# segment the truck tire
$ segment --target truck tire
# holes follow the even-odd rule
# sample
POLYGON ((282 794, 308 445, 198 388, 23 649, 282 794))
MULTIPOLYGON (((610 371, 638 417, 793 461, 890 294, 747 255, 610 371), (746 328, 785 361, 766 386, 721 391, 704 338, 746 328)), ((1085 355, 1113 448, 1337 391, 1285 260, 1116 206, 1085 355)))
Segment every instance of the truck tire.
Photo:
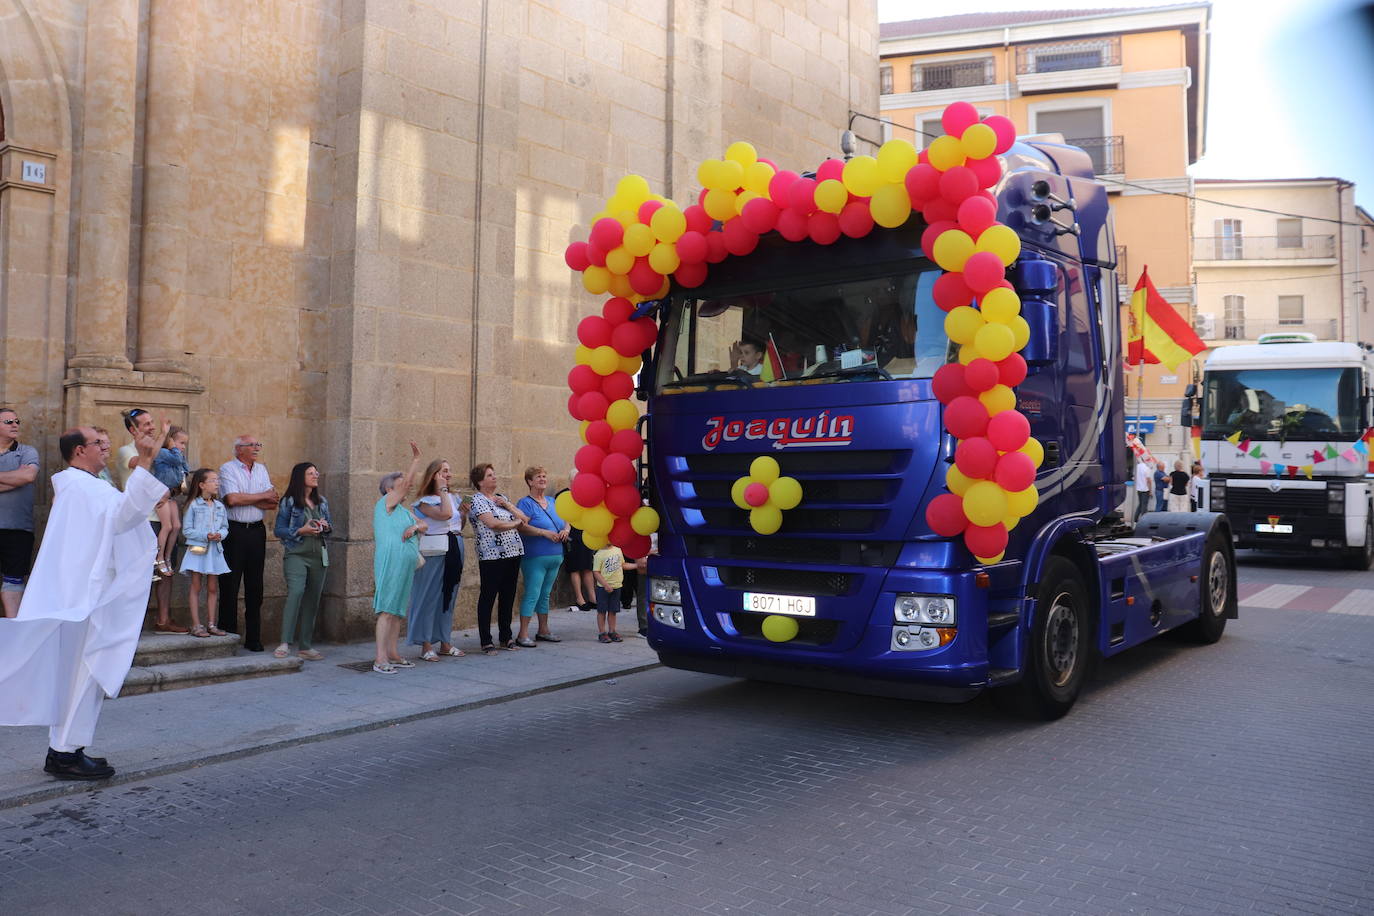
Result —
POLYGON ((1233 556, 1226 543, 1223 531, 1214 527, 1205 541, 1200 565, 1199 582, 1199 616, 1177 630, 1185 640, 1201 644, 1214 644, 1223 634, 1228 616, 1234 616, 1236 600, 1236 577, 1233 556))
POLYGON ((1074 704, 1086 679, 1092 656, 1092 628, 1087 587, 1074 564, 1064 557, 1051 556, 1042 572, 1036 599, 1027 666, 1021 682, 996 691, 997 698, 1019 713, 1032 718, 1049 721, 1062 718, 1074 704))
POLYGON ((1364 547, 1350 549, 1346 557, 1346 566, 1351 569, 1360 570, 1368 570, 1374 562, 1374 520, 1367 521, 1364 547))

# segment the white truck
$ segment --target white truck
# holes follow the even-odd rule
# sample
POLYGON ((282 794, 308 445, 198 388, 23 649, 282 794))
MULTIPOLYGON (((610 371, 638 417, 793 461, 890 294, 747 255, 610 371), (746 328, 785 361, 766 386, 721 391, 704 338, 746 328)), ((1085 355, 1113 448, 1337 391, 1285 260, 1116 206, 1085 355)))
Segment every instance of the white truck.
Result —
POLYGON ((1313 334, 1266 334, 1255 344, 1213 349, 1204 364, 1201 408, 1202 460, 1209 477, 1209 509, 1227 515, 1237 547, 1300 552, 1340 551, 1351 568, 1368 569, 1374 559, 1374 520, 1367 434, 1372 422, 1371 385, 1374 381, 1374 354, 1359 344, 1317 341, 1313 334))

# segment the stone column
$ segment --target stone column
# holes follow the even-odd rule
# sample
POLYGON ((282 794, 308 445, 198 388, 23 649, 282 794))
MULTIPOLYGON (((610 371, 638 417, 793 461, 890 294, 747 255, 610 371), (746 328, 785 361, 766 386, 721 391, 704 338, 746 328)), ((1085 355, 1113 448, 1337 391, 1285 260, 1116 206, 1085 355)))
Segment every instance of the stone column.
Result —
POLYGON ((75 320, 72 335, 75 352, 68 365, 75 368, 131 369, 126 352, 130 225, 136 109, 136 81, 138 66, 138 0, 103 0, 88 6, 86 31, 83 134, 80 161, 81 210, 75 320))
POLYGON ((148 63, 144 136, 143 225, 137 323, 137 370, 159 372, 187 372, 184 308, 188 250, 187 227, 190 178, 188 164, 195 79, 194 55, 197 6, 180 0, 153 0, 149 13, 148 63))

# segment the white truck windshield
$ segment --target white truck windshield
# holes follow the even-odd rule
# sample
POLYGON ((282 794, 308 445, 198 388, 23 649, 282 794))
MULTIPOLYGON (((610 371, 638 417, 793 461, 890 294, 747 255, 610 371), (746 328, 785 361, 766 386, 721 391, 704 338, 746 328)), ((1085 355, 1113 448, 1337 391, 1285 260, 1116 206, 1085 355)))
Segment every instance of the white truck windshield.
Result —
POLYGON ((1225 438, 1239 431, 1247 439, 1279 441, 1350 437, 1360 433, 1359 369, 1350 368, 1251 369, 1209 371, 1206 376, 1204 399, 1204 438, 1225 438))

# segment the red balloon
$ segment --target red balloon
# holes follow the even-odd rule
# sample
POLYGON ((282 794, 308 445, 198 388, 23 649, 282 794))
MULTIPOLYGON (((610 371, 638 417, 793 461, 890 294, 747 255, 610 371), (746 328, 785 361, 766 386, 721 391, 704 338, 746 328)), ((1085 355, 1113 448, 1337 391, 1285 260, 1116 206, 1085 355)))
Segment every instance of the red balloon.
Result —
POLYGON ((568 413, 576 420, 581 420, 580 409, 578 405, 579 394, 575 392, 569 396, 567 404, 568 413))
POLYGON ((987 527, 971 525, 963 532, 965 545, 975 557, 994 557, 1004 551, 1008 542, 1008 533, 1004 523, 999 523, 987 527))
POLYGON ((611 324, 604 317, 597 315, 591 315, 582 319, 578 326, 577 336, 580 343, 593 349, 610 343, 612 328, 611 324))
POLYGON ((1018 353, 1013 353, 997 363, 1000 384, 1013 388, 1019 385, 1025 380, 1027 373, 1027 364, 1024 358, 1018 353))
POLYGON ((704 202, 709 189, 703 187, 699 192, 698 197, 698 205, 702 205, 704 210, 704 202))
POLYGON ((962 396, 955 399, 944 409, 944 423, 946 428, 952 435, 961 440, 970 439, 982 436, 988 430, 989 420, 987 409, 975 396, 962 396))
POLYGON ((800 178, 797 172, 787 170, 783 170, 775 173, 770 180, 768 188, 768 196, 773 202, 781 207, 786 206, 788 190, 792 184, 800 178))
POLYGON ((1029 487, 1034 483, 1036 471, 1033 461, 1028 455, 1019 451, 1010 451, 1000 457, 995 470, 994 479, 998 485, 1010 492, 1018 492, 1029 487))
POLYGON ((767 486, 758 482, 753 482, 746 485, 743 496, 745 502, 752 507, 758 507, 764 505, 767 501, 769 497, 769 492, 767 486))
POLYGON ((841 160, 831 158, 824 161, 819 165, 816 171, 816 182, 819 183, 828 180, 842 180, 842 176, 845 163, 841 160))
POLYGON ((965 397, 976 397, 976 393, 967 384, 965 380, 966 369, 964 365, 957 363, 949 363, 936 370, 932 380, 932 391, 942 404, 948 405, 958 398, 965 397))
POLYGON ((928 149, 921 149, 918 154, 918 164, 929 164, 928 149))
POLYGON ((977 357, 966 366, 964 378, 969 387, 977 392, 987 391, 999 383, 1000 374, 997 364, 987 359, 977 357))
POLYGON ((579 473, 598 474, 607 455, 606 451, 599 446, 588 444, 578 449, 574 457, 574 465, 579 473))
POLYGON ((663 276, 655 271, 644 258, 637 258, 628 275, 630 284, 636 293, 643 296, 654 296, 662 286, 663 276))
POLYGON ((599 390, 588 392, 578 396, 578 414, 580 419, 593 421, 604 419, 610 403, 599 390))
POLYGON ((930 200, 922 209, 922 215, 928 224, 939 222, 954 222, 957 215, 957 207, 942 197, 937 197, 930 200))
POLYGON ((589 235, 589 240, 592 245, 604 251, 609 251, 621 245, 623 238, 624 227, 618 220, 610 217, 604 217, 594 222, 589 235))
POLYGON ((588 444, 592 444, 604 450, 611 448, 613 436, 615 432, 605 420, 591 422, 585 432, 585 439, 588 444))
POLYGON ((828 245, 833 243, 839 238, 841 231, 838 217, 834 214, 818 210, 808 217, 808 233, 812 241, 821 245, 828 245))
POLYGON ((798 178, 789 185, 787 192, 787 203, 789 207, 808 215, 816 209, 814 194, 817 183, 814 179, 804 178, 798 178))
POLYGON ((744 256, 749 254, 757 247, 759 235, 753 232, 737 217, 724 223, 722 233, 726 250, 731 254, 738 256, 744 256))
POLYGON ((1008 452, 1015 451, 1021 448, 1029 437, 1030 432, 1029 423, 1026 417, 1016 410, 1003 410, 988 421, 986 428, 987 438, 999 451, 1008 452))
POLYGON ((683 213, 688 231, 693 231, 705 235, 712 227, 714 222, 700 204, 694 204, 684 209, 683 213))
POLYGON ((627 299, 619 297, 612 297, 603 306, 602 315, 613 327, 629 319, 634 310, 633 304, 627 299))
POLYGON ((600 390, 602 383, 601 377, 588 365, 575 365, 568 374, 568 386, 574 393, 579 395, 591 391, 600 390))
POLYGON ((970 103, 965 101, 957 101, 946 107, 941 118, 941 124, 946 134, 959 139, 967 128, 979 122, 979 115, 976 108, 970 103))
POLYGON ((701 285, 707 277, 707 265, 703 263, 682 263, 674 274, 674 280, 681 286, 685 288, 694 288, 701 285))
POLYGON ((676 251, 683 265, 703 262, 706 258, 708 250, 705 235, 701 233, 689 230, 683 233, 675 244, 676 251))
POLYGON ((974 294, 964 282, 962 272, 946 272, 937 278, 932 288, 932 296, 938 307, 947 312, 961 306, 969 305, 974 299, 974 294))
POLYGON ((636 468, 632 459, 618 452, 610 452, 600 466, 600 474, 609 486, 629 485, 634 483, 636 478, 636 468))
POLYGON ((590 265, 604 267, 607 250, 589 243, 587 250, 587 256, 590 265))
POLYGON ((628 518, 622 517, 616 519, 608 536, 609 542, 613 545, 622 548, 637 536, 628 518))
POLYGON ((647 535, 636 534, 621 545, 624 556, 628 559, 634 560, 648 556, 652 546, 652 539, 647 535))
POLYGON ((575 271, 583 271, 591 264, 587 253, 588 245, 586 241, 577 241, 570 244, 565 251, 565 262, 569 268, 575 271))
POLYGON ((775 227, 779 212, 779 208, 770 199, 759 197, 749 201, 744 205, 740 218, 748 229, 758 234, 762 234, 770 231, 775 227))
POLYGON ((708 264, 721 262, 727 257, 728 253, 722 233, 715 229, 706 234, 708 249, 706 260, 708 264))
POLYGON ((996 206, 980 195, 973 195, 964 200, 959 206, 956 214, 960 229, 975 238, 996 222, 997 212, 996 206))
POLYGON ((653 213, 663 206, 662 202, 650 199, 644 202, 638 209, 637 213, 639 222, 649 226, 653 213))
POLYGON ((625 455, 630 458, 637 458, 642 454, 644 445, 642 437, 633 429, 625 429, 615 432, 607 438, 607 446, 609 450, 625 455))
POLYGON ((978 192, 979 186, 976 174, 971 170, 962 166, 957 166, 948 170, 941 175, 939 181, 940 194, 942 198, 957 206, 978 192))
POLYGON ((939 193, 941 173, 928 163, 919 163, 907 172, 904 182, 910 199, 914 208, 922 208, 939 193))
POLYGON ((630 516, 641 506, 642 500, 638 487, 631 485, 610 486, 605 493, 605 500, 607 509, 617 516, 630 516))
POLYGON ((980 436, 961 440, 955 450, 955 461, 957 469, 970 479, 977 480, 992 478, 998 464, 998 452, 986 438, 980 436))
POLYGON ((979 188, 989 188, 995 185, 1001 177, 1002 171, 1001 161, 995 155, 983 159, 971 160, 966 161, 965 167, 971 170, 977 177, 979 188))
POLYGON ((983 123, 992 128, 997 137, 997 144, 994 149, 995 154, 1005 153, 1016 140, 1016 131, 1014 123, 1007 117, 999 115, 993 115, 984 119, 983 123))
POLYGON ((962 533, 968 527, 968 521, 962 506, 962 498, 954 494, 945 493, 935 497, 928 505, 926 513, 926 520, 932 531, 943 537, 953 537, 962 533))
POLYGON ((615 351, 622 357, 632 357, 640 354, 644 349, 642 331, 632 322, 627 322, 615 328, 611 335, 610 344, 615 351))
POLYGON ((653 346, 657 339, 658 327, 652 318, 642 317, 633 321, 632 325, 637 329, 640 336, 639 345, 636 351, 637 354, 653 346))
POLYGON ((843 234, 851 238, 862 238, 871 232, 875 224, 867 201, 854 200, 845 205, 838 217, 838 226, 843 234))
POLYGON ((634 391, 634 381, 630 374, 622 371, 612 372, 601 381, 601 392, 611 404, 616 401, 630 398, 634 391))
POLYGON ((806 215, 794 209, 788 208, 780 212, 777 222, 777 231, 788 241, 797 242, 808 237, 809 229, 806 215))
POLYGON ((593 508, 605 500, 607 492, 605 483, 597 474, 589 472, 579 472, 572 480, 570 488, 574 501, 584 508, 593 508))
POLYGON ((975 252, 965 262, 963 270, 965 282, 975 293, 982 294, 995 287, 1004 277, 1004 267, 1000 258, 992 252, 975 252))
POLYGON ((952 229, 958 229, 958 224, 951 220, 946 221, 938 221, 930 223, 922 233, 920 245, 923 252, 927 257, 931 257, 935 241, 943 232, 952 229))

